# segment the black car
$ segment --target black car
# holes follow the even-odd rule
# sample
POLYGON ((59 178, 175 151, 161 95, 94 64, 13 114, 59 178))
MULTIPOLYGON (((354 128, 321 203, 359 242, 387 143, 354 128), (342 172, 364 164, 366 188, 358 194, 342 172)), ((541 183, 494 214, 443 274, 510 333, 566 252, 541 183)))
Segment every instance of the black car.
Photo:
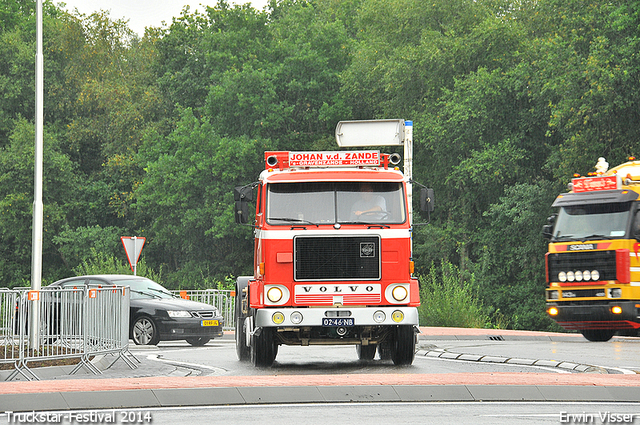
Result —
POLYGON ((196 346, 204 345, 212 339, 223 335, 224 318, 214 306, 207 304, 183 299, 174 295, 161 285, 145 277, 129 275, 91 275, 68 278, 56 282, 48 286, 54 287, 73 288, 87 285, 96 286, 127 286, 131 288, 130 299, 130 338, 138 345, 156 345, 159 341, 172 340, 185 340, 190 344, 196 346))

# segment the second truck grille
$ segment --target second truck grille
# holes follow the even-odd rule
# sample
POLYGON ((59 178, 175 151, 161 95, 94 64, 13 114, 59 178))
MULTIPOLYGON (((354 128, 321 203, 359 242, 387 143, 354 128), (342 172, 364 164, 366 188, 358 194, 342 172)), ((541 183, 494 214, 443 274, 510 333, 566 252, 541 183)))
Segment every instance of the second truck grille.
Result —
POLYGON ((549 277, 552 282, 558 282, 558 273, 562 271, 566 272, 573 271, 596 270, 600 273, 599 281, 608 280, 616 280, 616 251, 611 250, 609 251, 599 251, 549 254, 548 259, 549 277))

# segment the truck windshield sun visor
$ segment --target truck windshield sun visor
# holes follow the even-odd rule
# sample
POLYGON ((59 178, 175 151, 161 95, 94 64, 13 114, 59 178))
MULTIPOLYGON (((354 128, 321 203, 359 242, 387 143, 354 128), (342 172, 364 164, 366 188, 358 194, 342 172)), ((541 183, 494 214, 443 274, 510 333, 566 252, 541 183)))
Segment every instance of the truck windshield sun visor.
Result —
POLYGON ((638 193, 630 190, 607 190, 605 191, 598 191, 583 193, 566 193, 558 196, 552 206, 553 207, 560 207, 597 204, 614 203, 621 203, 633 201, 638 199, 638 193))

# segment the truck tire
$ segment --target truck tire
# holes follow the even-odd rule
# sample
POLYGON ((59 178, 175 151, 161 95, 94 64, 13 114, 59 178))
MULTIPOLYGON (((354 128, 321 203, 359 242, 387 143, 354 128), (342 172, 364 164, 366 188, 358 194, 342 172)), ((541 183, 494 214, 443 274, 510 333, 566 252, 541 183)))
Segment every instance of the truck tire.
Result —
POLYGON ((400 366, 411 365, 414 359, 415 354, 416 340, 413 326, 409 325, 405 325, 403 326, 398 326, 396 330, 392 344, 391 357, 394 364, 400 366))
POLYGON ((392 358, 392 348, 390 343, 386 341, 379 344, 378 345, 377 349, 380 360, 391 360, 392 358))
POLYGON ((377 345, 364 345, 358 344, 360 345, 356 345, 356 349, 358 356, 359 360, 364 361, 370 361, 374 359, 376 351, 377 345))
POLYGON ((582 330, 581 332, 584 337, 588 340, 594 342, 605 342, 610 340, 615 334, 617 330, 609 329, 592 329, 590 330, 582 330))
POLYGON ((239 361, 250 361, 250 349, 246 343, 246 339, 245 318, 242 312, 243 289, 247 287, 249 279, 248 277, 238 277, 236 285, 236 296, 234 313, 236 353, 239 361))
POLYGON ((259 332, 251 338, 251 359, 254 366, 259 367, 270 367, 274 362, 277 352, 274 334, 274 329, 270 328, 262 328, 259 332))

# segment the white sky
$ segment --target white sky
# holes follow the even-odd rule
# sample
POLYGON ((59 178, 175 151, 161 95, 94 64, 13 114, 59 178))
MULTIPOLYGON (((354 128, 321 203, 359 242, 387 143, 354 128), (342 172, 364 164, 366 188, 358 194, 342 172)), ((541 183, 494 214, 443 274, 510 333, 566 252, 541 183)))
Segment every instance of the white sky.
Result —
MULTIPOLYGON (((65 2, 67 11, 73 11, 76 7, 79 12, 87 15, 98 10, 109 10, 111 19, 118 19, 123 18, 129 21, 129 27, 140 36, 144 35, 144 28, 150 26, 157 27, 161 26, 162 21, 170 25, 173 17, 178 17, 184 6, 189 5, 192 12, 197 9, 204 13, 204 5, 214 6, 217 4, 217 0, 94 0, 54 0, 54 3, 65 2)), ((228 2, 232 4, 238 4, 251 3, 255 9, 262 10, 269 0, 237 0, 228 2)))

